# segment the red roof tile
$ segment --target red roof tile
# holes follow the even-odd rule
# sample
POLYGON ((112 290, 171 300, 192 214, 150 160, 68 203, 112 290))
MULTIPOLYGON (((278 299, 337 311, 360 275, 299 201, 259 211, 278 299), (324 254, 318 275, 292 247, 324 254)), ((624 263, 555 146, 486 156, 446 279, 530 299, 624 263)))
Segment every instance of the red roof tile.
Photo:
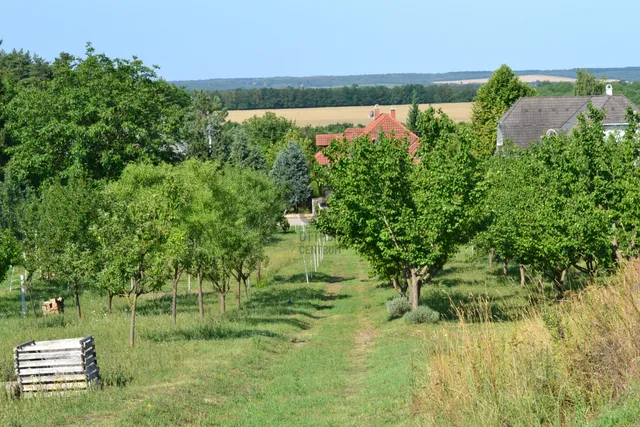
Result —
POLYGON ((363 128, 347 128, 344 133, 344 137, 349 141, 362 134, 363 128))
MULTIPOLYGON (((316 135, 316 145, 319 147, 327 147, 332 140, 345 138, 349 141, 361 135, 368 135, 372 141, 377 139, 378 135, 382 132, 389 136, 393 135, 394 137, 401 138, 406 137, 410 144, 408 152, 412 155, 416 153, 420 144, 419 138, 412 132, 407 129, 404 125, 387 113, 382 113, 377 118, 364 128, 349 128, 345 130, 344 134, 324 134, 316 135)), ((325 165, 330 161, 319 151, 315 157, 320 164, 325 165)))
POLYGON ((320 147, 325 147, 329 146, 329 145, 332 140, 338 139, 342 139, 343 138, 343 134, 320 134, 316 135, 316 145, 320 147))
POLYGON ((329 159, 321 152, 323 151, 318 151, 315 156, 316 160, 319 164, 324 166, 329 164, 329 159))

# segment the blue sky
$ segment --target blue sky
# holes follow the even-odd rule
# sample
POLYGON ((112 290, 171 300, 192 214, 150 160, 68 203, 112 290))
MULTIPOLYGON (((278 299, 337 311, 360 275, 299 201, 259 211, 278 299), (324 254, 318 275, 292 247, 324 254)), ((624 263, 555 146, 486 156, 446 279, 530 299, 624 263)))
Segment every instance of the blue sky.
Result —
POLYGON ((0 6, 0 36, 4 49, 24 48, 51 60, 63 51, 81 55, 88 40, 99 51, 113 57, 139 56, 145 63, 160 65, 160 75, 171 80, 236 77, 293 76, 491 70, 505 63, 516 69, 638 66, 638 22, 640 3, 636 0, 619 0, 615 2, 559 0, 518 1, 510 0, 374 0, 272 1, 216 0, 149 1, 145 0, 27 0, 3 2, 0 6))

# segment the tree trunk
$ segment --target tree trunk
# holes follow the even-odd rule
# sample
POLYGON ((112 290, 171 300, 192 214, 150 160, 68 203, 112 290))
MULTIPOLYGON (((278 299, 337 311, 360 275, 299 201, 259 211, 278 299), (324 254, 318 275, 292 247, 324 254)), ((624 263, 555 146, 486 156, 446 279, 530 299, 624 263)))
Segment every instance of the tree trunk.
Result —
POLYGON ((220 307, 220 311, 221 313, 225 313, 226 311, 226 293, 220 293, 219 296, 220 307))
POLYGON ((178 287, 178 283, 181 275, 177 266, 174 270, 173 284, 172 305, 172 323, 175 325, 177 322, 177 305, 178 287))
POLYGON ((74 302, 75 304, 77 317, 80 318, 82 317, 79 296, 79 292, 77 279, 73 281, 74 295, 74 302))
MULTIPOLYGON (((614 258, 614 262, 619 263, 622 259, 622 254, 620 250, 618 244, 617 237, 618 236, 614 235, 612 241, 612 246, 614 258)), ((615 226, 613 227, 614 231, 615 231, 615 226)))
POLYGON ((539 275, 538 276, 537 282, 538 284, 538 292, 541 296, 543 293, 543 279, 541 274, 539 275))
POLYGON ((394 290, 401 294, 401 292, 399 288, 398 287, 397 279, 394 277, 392 277, 391 280, 392 285, 394 290))
POLYGON ((525 267, 523 264, 520 264, 520 282, 521 288, 524 288, 526 284, 525 267))
POLYGON ((201 273, 199 270, 197 274, 198 292, 198 303, 200 316, 203 320, 204 318, 204 308, 203 297, 202 278, 201 273))
POLYGON ((495 248, 491 248, 489 252, 489 267, 491 268, 493 267, 493 263, 495 255, 495 248))
POLYGON ((564 283, 566 279, 567 270, 565 269, 564 269, 560 272, 554 272, 554 286, 557 292, 557 294, 556 299, 561 300, 564 296, 564 283))
POLYGON ((257 263, 256 274, 256 282, 259 283, 261 279, 261 262, 259 259, 257 263))
POLYGON ((112 293, 108 291, 107 300, 107 308, 109 313, 113 312, 112 311, 112 303, 113 295, 112 293))
POLYGON ((236 307, 239 308, 240 308, 241 304, 241 281, 239 277, 237 280, 236 294, 235 292, 236 300, 236 307))
POLYGON ((506 277, 508 277, 508 260, 507 258, 503 258, 503 275, 506 277))
POLYGON ((135 340, 135 321, 137 302, 138 297, 137 293, 134 293, 132 302, 130 304, 131 311, 130 332, 130 346, 134 348, 135 340))
POLYGON ((243 286, 244 284, 245 295, 245 299, 248 300, 249 298, 249 293, 247 279, 245 276, 242 276, 243 286))
POLYGON ((25 289, 25 293, 28 294, 30 302, 34 316, 37 316, 36 306, 35 305, 31 291, 31 287, 30 286, 32 280, 33 274, 34 273, 29 273, 27 277, 28 277, 28 280, 25 280, 24 285, 25 289))
POLYGON ((411 271, 411 276, 409 286, 409 298, 412 310, 417 309, 419 305, 420 287, 419 278, 417 274, 417 269, 413 268, 409 271, 411 271))

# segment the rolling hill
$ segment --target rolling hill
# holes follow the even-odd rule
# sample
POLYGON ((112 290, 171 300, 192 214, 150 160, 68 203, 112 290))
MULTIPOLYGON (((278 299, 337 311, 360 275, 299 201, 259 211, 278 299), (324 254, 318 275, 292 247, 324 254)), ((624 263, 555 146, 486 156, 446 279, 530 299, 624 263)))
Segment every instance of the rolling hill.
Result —
MULTIPOLYGON (((301 87, 316 88, 322 87, 382 85, 388 86, 412 84, 433 84, 439 82, 455 82, 478 79, 485 79, 491 76, 492 71, 465 71, 463 72, 431 73, 410 73, 333 76, 283 77, 229 78, 208 79, 204 80, 172 81, 179 86, 184 86, 188 89, 221 90, 267 88, 301 87)), ((628 67, 624 68, 588 68, 588 70, 598 76, 616 80, 631 81, 640 81, 640 67, 628 67)), ((522 70, 516 71, 517 75, 526 76, 530 75, 575 78, 577 69, 569 69, 565 70, 522 70)))

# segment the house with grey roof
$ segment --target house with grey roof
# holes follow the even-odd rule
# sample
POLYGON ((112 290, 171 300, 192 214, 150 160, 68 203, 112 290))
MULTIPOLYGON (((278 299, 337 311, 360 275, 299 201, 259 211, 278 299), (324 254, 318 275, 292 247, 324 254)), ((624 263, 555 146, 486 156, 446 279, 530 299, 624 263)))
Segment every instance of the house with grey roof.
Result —
POLYGON ((626 118, 628 106, 640 114, 640 109, 625 96, 613 94, 611 85, 607 85, 607 94, 603 96, 555 97, 534 97, 520 98, 501 118, 498 122, 498 129, 496 150, 500 150, 506 140, 512 140, 518 147, 527 148, 530 143, 541 141, 543 136, 562 132, 570 132, 577 121, 578 116, 586 111, 589 102, 598 109, 604 109, 606 114, 603 124, 607 133, 614 132, 623 133, 628 125, 626 118))

